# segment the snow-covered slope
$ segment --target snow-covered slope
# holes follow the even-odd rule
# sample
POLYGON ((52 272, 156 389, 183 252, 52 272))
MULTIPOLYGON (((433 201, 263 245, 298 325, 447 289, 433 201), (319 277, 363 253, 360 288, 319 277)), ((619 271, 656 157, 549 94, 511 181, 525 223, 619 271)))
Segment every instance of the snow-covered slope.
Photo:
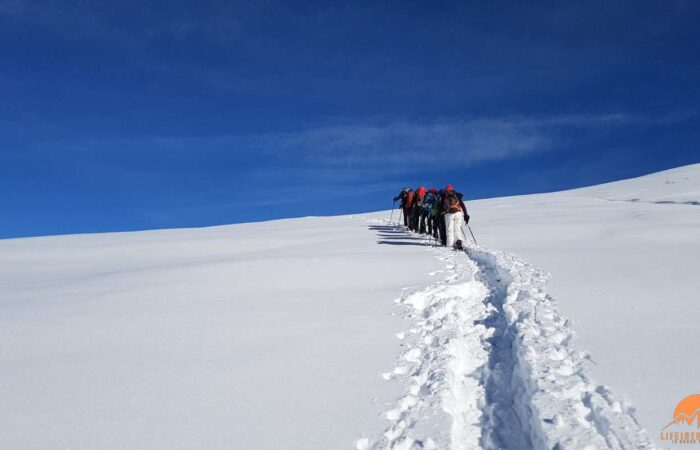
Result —
POLYGON ((397 352, 394 334, 405 327, 391 300, 405 287, 425 285, 438 265, 420 247, 380 245, 364 220, 345 217, 304 219, 198 229, 52 237, 0 241, 0 449, 314 449, 351 448, 360 435, 380 431, 384 426, 378 416, 400 391, 379 377, 397 352))
POLYGON ((0 240, 0 448, 500 448, 644 448, 671 419, 676 402, 695 391, 694 378, 700 371, 692 346, 678 343, 697 332, 700 240, 700 164, 630 180, 566 192, 476 201, 469 204, 478 243, 463 253, 432 247, 429 242, 387 223, 388 213, 329 218, 312 218, 198 229, 0 240))
POLYGON ((638 201, 662 204, 683 204, 700 206, 700 163, 664 171, 632 179, 609 183, 577 190, 569 193, 590 197, 596 197, 609 200, 628 201, 634 202, 638 201))
MULTIPOLYGON (((637 409, 636 417, 654 439, 672 418, 674 408, 681 399, 697 391, 695 380, 700 373, 700 365, 692 345, 680 337, 696 335, 700 322, 700 309, 697 305, 700 289, 700 163, 633 179, 566 192, 485 200, 470 203, 474 231, 480 244, 516 254, 551 274, 547 290, 556 299, 562 315, 573 320, 577 345, 591 354, 594 362, 587 367, 595 381, 611 386, 620 397, 632 401, 637 409)), ((667 448, 669 443, 656 441, 656 445, 667 448)))

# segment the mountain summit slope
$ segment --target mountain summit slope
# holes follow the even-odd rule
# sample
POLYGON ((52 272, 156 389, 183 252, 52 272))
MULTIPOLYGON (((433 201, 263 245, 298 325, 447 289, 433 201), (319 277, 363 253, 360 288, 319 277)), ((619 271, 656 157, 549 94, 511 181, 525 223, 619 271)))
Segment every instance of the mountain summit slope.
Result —
POLYGON ((580 194, 584 196, 593 196, 609 200, 626 201, 636 201, 663 204, 682 204, 700 206, 700 164, 694 164, 651 174, 631 179, 619 181, 581 189, 569 192, 580 194))
POLYGON ((692 375, 700 373, 700 364, 678 338, 695 334, 700 317, 697 306, 700 214, 700 164, 634 179, 571 191, 469 202, 472 227, 482 247, 471 245, 465 253, 432 247, 429 240, 410 235, 387 222, 389 212, 355 216, 298 219, 209 228, 0 240, 0 448, 384 448, 441 448, 547 447, 578 448, 587 441, 604 448, 650 447, 643 428, 652 436, 670 421, 676 402, 692 392, 692 375))

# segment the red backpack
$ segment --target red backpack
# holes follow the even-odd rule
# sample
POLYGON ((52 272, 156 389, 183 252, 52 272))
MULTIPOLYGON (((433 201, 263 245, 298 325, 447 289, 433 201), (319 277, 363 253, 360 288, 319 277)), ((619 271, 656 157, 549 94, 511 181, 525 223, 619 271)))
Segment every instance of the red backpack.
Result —
POLYGON ((443 202, 443 208, 445 212, 449 213, 453 213, 461 211, 460 199, 458 195, 455 191, 451 190, 446 192, 443 202))
POLYGON ((421 187, 416 192, 416 203, 418 206, 422 206, 424 198, 425 198, 426 192, 425 188, 421 187))

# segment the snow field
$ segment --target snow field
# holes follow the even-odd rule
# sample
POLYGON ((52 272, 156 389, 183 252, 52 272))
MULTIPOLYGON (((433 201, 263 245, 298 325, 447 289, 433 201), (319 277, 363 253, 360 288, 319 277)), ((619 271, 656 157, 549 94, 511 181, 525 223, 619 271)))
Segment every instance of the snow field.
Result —
POLYGON ((587 355, 573 345, 570 323, 558 314, 555 303, 545 290, 546 276, 542 271, 512 255, 471 246, 466 253, 437 248, 431 250, 443 264, 442 279, 420 290, 404 294, 396 302, 406 308, 406 317, 413 323, 408 331, 398 335, 404 342, 404 350, 394 371, 383 374, 384 379, 400 381, 407 391, 385 415, 390 422, 383 435, 375 440, 364 438, 357 441, 357 449, 449 449, 610 448, 652 448, 651 444, 634 417, 634 409, 616 400, 608 388, 593 384, 586 372, 587 355))
POLYGON ((668 424, 678 401, 694 392, 693 381, 700 368, 692 346, 679 344, 679 339, 697 332, 700 252, 700 164, 629 180, 573 191, 469 202, 472 226, 480 243, 503 251, 471 246, 466 253, 430 247, 430 242, 381 222, 390 212, 355 216, 295 219, 207 228, 0 240, 0 449, 153 448, 181 449, 278 448, 442 449, 457 448, 650 448, 644 427, 662 448, 657 431, 668 424))
POLYGON ((378 245, 363 219, 339 217, 288 220, 208 228, 0 240, 0 450, 147 449, 310 449, 351 448, 357 435, 382 432, 385 423, 378 417, 401 390, 378 377, 397 350, 394 334, 404 326, 391 300, 402 287, 426 285, 439 265, 419 247, 378 245))

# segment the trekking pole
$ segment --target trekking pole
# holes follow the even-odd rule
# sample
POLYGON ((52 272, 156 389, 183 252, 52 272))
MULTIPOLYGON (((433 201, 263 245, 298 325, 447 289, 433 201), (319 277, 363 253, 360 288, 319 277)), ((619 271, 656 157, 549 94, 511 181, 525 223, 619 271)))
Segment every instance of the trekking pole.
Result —
POLYGON ((460 226, 460 230, 465 239, 466 239, 466 233, 464 224, 463 222, 460 226))
POLYGON ((475 238, 470 226, 467 223, 467 228, 468 228, 472 237, 472 238, 477 246, 478 246, 478 243, 475 238))
POLYGON ((433 221, 432 237, 434 242, 434 246, 437 247, 438 245, 438 233, 439 235, 438 227, 438 223, 437 216, 434 216, 433 221))
POLYGON ((395 207, 396 200, 393 201, 390 219, 389 223, 392 224, 393 222, 393 214, 395 207))

